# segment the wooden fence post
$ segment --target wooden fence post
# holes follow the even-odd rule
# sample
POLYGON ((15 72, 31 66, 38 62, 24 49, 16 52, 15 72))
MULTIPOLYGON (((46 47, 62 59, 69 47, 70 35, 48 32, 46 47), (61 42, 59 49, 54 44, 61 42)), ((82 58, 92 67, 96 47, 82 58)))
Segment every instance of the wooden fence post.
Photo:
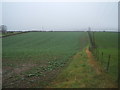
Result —
POLYGON ((109 55, 108 58, 108 62, 106 70, 108 71, 109 69, 109 67, 111 55, 109 55))
POLYGON ((102 55, 101 62, 102 64, 103 58, 103 52, 100 54, 102 55))
POLYGON ((102 60, 103 58, 103 51, 102 53, 102 60))
POLYGON ((98 55, 97 59, 99 60, 99 50, 97 48, 98 55))

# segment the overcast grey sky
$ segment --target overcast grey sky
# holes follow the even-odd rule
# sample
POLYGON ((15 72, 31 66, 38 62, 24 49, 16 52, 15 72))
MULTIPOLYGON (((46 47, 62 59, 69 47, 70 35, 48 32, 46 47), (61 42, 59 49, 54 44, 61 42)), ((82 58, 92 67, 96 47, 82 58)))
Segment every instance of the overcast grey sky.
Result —
POLYGON ((0 26, 2 23, 2 3, 0 1, 0 26))
POLYGON ((89 27, 89 26, 94 29, 117 29, 118 25, 118 3, 116 2, 75 2, 76 3, 70 2, 47 2, 24 2, 4 2, 2 5, 2 13, 3 17, 2 18, 3 24, 7 25, 9 31, 10 30, 30 30, 34 29, 41 30, 41 29, 48 30, 83 30, 89 27))

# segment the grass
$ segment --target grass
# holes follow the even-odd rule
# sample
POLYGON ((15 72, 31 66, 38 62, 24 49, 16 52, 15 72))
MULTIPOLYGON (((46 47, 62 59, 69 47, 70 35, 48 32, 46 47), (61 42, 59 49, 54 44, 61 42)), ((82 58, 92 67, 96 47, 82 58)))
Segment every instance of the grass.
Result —
POLYGON ((98 45, 99 55, 99 59, 105 69, 106 69, 108 61, 108 56, 111 55, 110 62, 109 71, 107 72, 113 76, 115 80, 118 80, 118 33, 108 32, 96 32, 95 35, 95 39, 97 47, 98 45), (102 51, 103 53, 103 58, 102 55, 102 51))
POLYGON ((111 54, 110 65, 109 70, 108 72, 104 72, 100 75, 96 73, 95 68, 91 67, 91 65, 89 64, 87 55, 85 51, 85 49, 89 44, 88 40, 89 40, 88 36, 86 32, 31 32, 27 33, 19 34, 18 35, 2 38, 3 54, 2 52, 3 64, 3 87, 21 87, 25 88, 27 87, 36 88, 43 87, 48 86, 46 87, 61 88, 105 88, 114 87, 114 83, 115 84, 118 79, 118 43, 118 38, 117 33, 103 32, 95 32, 95 38, 99 51, 99 62, 97 59, 96 62, 102 67, 100 68, 106 69, 106 67, 108 59, 108 55, 111 54), (103 52, 103 59, 101 56, 101 52, 103 52))
POLYGON ((59 72, 59 68, 61 68, 63 67, 69 62, 70 58, 80 50, 81 50, 88 44, 87 40, 88 41, 87 33, 83 32, 28 32, 30 33, 25 33, 13 36, 3 38, 2 41, 3 49, 2 53, 3 51, 3 79, 3 87, 21 87, 24 85, 20 85, 17 83, 23 82, 22 80, 25 79, 24 82, 25 82, 27 87, 43 87, 42 84, 43 81, 47 83, 59 72), (25 80, 34 81, 35 85, 31 85, 31 82, 30 84, 26 81, 25 80), (19 79, 19 82, 14 82, 14 79, 18 81, 19 79), (10 79, 10 74, 14 76, 11 78, 10 79), (46 81, 44 80, 42 80, 42 78, 46 79, 46 81), (12 83, 15 85, 10 85, 10 83, 12 83), (19 77, 15 79, 14 77, 19 77), (9 81, 7 80, 8 78, 9 80, 9 81))
MULTIPOLYGON (((91 67, 92 66, 88 63, 88 59, 90 58, 88 58, 86 53, 84 48, 83 51, 78 52, 73 58, 70 63, 68 67, 61 72, 63 73, 60 73, 56 79, 50 84, 46 87, 49 88, 108 88, 112 87, 110 88, 116 87, 113 82, 114 82, 111 77, 107 74, 103 72, 104 73, 98 74, 96 73, 95 68, 91 67)), ((101 65, 99 64, 101 63, 97 62, 98 65, 101 65)))
POLYGON ((87 59, 85 52, 83 56, 83 52, 79 52, 73 57, 73 59, 70 63, 68 67, 64 70, 62 72, 57 78, 58 79, 55 79, 53 83, 48 86, 48 87, 59 88, 63 88, 61 87, 68 88, 77 88, 82 87, 80 88, 85 87, 87 87, 84 85, 86 84, 81 81, 83 77, 84 77, 86 73, 83 72, 89 72, 91 68, 88 68, 88 65, 85 64, 87 63, 86 59, 87 61, 86 57, 87 59), (82 53, 82 58, 79 57, 81 57, 81 53, 82 53))
POLYGON ((85 50, 78 52, 72 59, 68 67, 64 70, 63 70, 61 74, 59 74, 57 78, 49 85, 47 86, 50 88, 83 88, 107 88, 114 87, 114 84, 116 88, 117 87, 118 73, 118 33, 102 32, 96 32, 95 35, 96 44, 97 44, 99 52, 99 61, 94 57, 95 58, 98 65, 95 66, 98 66, 104 71, 100 73, 102 74, 97 74, 94 68, 93 68, 89 65, 87 56, 85 52, 85 50), (110 61, 109 71, 107 72, 105 71, 106 69, 107 64, 108 60, 108 55, 110 54, 112 55, 110 61), (101 52, 105 53, 102 59, 101 52), (116 86, 115 84, 116 82, 116 86))
POLYGON ((1 38, 2 34, 0 31, 0 36, 1 38))

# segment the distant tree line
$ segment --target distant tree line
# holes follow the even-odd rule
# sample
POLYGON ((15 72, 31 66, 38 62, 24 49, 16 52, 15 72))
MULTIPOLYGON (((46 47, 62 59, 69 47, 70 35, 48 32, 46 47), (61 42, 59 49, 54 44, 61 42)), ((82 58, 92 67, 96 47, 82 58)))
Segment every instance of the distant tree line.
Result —
POLYGON ((4 33, 3 34, 7 33, 7 26, 5 25, 1 25, 0 28, 0 32, 4 33))

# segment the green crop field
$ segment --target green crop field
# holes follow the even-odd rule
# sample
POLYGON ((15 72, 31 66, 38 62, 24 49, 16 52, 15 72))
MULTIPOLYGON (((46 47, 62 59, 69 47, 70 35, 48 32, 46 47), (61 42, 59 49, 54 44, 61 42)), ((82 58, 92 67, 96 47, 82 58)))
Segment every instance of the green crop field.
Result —
POLYGON ((38 77, 42 76, 41 77, 46 79, 46 81, 50 81, 55 75, 53 74, 57 74, 58 71, 56 70, 60 67, 63 67, 75 53, 81 50, 86 47, 87 43, 88 45, 87 33, 83 32, 29 32, 31 33, 27 33, 3 38, 3 81, 3 87, 26 87, 24 86, 32 87, 40 87, 45 85, 43 84, 46 84, 45 80, 43 81, 44 80, 37 81, 38 77), (26 86, 17 84, 23 82, 24 78, 26 81, 26 86), (51 76, 49 78, 43 77, 47 74, 51 76), (31 84, 31 82, 35 82, 37 84, 32 86, 31 84), (31 77, 32 79, 34 75, 35 79, 31 80, 31 77), (17 82, 15 82, 13 81, 17 80, 17 82), (10 83, 12 82, 13 84, 10 83), (15 84, 14 86, 12 85, 15 84), (9 82, 8 80, 9 78, 9 82))
POLYGON ((98 48, 99 54, 98 53, 99 57, 98 61, 96 57, 92 57, 91 53, 86 49, 90 45, 89 40, 88 33, 86 32, 28 32, 30 33, 25 33, 2 38, 2 55, 3 77, 3 88, 12 87, 20 88, 24 88, 28 87, 29 88, 53 87, 65 88, 63 87, 70 88, 101 88, 117 87, 116 85, 118 78, 118 33, 106 32, 95 32, 95 42, 98 48), (107 72, 105 71, 108 60, 108 55, 110 54, 111 55, 109 71, 107 72), (102 51, 103 53, 103 58, 101 55, 102 51))
POLYGON ((68 88, 115 88, 119 86, 117 86, 118 80, 118 33, 110 32, 95 32, 94 34, 95 38, 95 42, 97 46, 97 52, 98 54, 93 53, 93 55, 95 59, 95 61, 93 60, 87 60, 90 59, 88 55, 88 58, 84 49, 76 54, 68 67, 63 70, 58 76, 48 87, 49 89, 50 87, 57 88, 63 88, 61 87, 68 88), (106 71, 106 69, 108 62, 108 57, 109 53, 111 55, 109 67, 108 71, 106 71), (103 53, 103 58, 101 55, 102 51, 103 53), (98 55, 99 56, 94 56, 94 55, 98 55), (99 57, 99 58, 96 57, 100 56, 99 57))
POLYGON ((96 45, 98 46, 99 54, 99 59, 104 68, 106 69, 106 68, 108 61, 108 56, 111 55, 109 67, 109 69, 108 73, 110 73, 115 79, 116 81, 118 78, 118 33, 110 32, 97 32, 96 34, 95 32, 96 45), (103 51, 103 55, 102 57, 102 53, 103 51))

